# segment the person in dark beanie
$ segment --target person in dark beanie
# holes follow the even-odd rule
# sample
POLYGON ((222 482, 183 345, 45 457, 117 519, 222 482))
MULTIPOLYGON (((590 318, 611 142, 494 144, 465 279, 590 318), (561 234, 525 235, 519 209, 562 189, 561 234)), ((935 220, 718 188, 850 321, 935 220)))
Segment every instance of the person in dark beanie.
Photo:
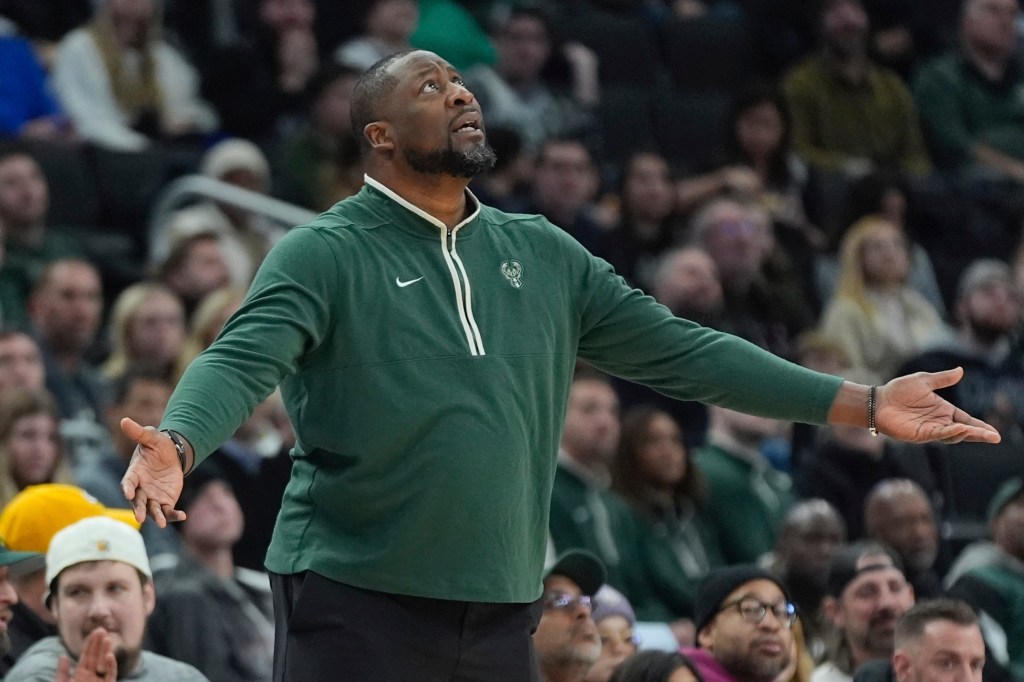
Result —
POLYGON ((697 632, 697 648, 686 648, 683 652, 693 660, 705 682, 772 682, 790 663, 794 644, 792 628, 797 616, 796 606, 792 604, 786 587, 776 575, 752 565, 733 565, 712 570, 699 587, 696 599, 694 619, 697 632))
POLYGON ((212 462, 186 479, 179 506, 187 515, 186 521, 172 526, 180 531, 185 551, 176 567, 155 576, 160 597, 149 624, 150 647, 154 651, 194 665, 212 680, 223 682, 253 682, 269 680, 272 668, 273 638, 272 601, 268 575, 234 565, 232 551, 242 534, 244 523, 241 508, 221 468, 212 462))

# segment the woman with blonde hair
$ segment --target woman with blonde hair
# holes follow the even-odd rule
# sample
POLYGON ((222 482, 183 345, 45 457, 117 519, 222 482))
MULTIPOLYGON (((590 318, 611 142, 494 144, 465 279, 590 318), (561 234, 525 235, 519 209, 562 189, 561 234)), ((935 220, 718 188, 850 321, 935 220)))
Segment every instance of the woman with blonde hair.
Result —
POLYGON ((853 366, 875 372, 883 381, 894 377, 898 368, 905 360, 947 337, 951 332, 934 306, 908 284, 910 260, 906 235, 900 227, 881 216, 873 215, 858 220, 844 236, 840 250, 840 272, 836 291, 823 314, 820 327, 824 334, 837 340, 849 357, 853 366))
POLYGON ((216 113, 199 95, 199 75, 182 54, 160 37, 163 0, 100 0, 91 21, 67 34, 58 45, 53 71, 53 85, 60 102, 85 140, 105 148, 124 151, 136 151, 148 147, 152 141, 212 132, 218 125, 216 113))
POLYGON ((46 389, 14 388, 0 396, 0 508, 4 507, 17 493, 29 486, 44 483, 74 483, 70 469, 64 461, 62 444, 59 433, 59 420, 56 402, 46 389))
POLYGON ((225 287, 213 291, 203 298, 193 314, 189 326, 190 331, 183 345, 177 361, 174 376, 175 382, 179 379, 188 365, 215 340, 228 319, 239 307, 245 295, 245 291, 234 287, 225 287))
POLYGON ((123 376, 129 369, 145 371, 171 379, 186 337, 184 305, 177 295, 163 284, 155 282, 140 282, 126 288, 117 298, 112 306, 109 327, 111 353, 103 367, 104 374, 113 379, 123 376))

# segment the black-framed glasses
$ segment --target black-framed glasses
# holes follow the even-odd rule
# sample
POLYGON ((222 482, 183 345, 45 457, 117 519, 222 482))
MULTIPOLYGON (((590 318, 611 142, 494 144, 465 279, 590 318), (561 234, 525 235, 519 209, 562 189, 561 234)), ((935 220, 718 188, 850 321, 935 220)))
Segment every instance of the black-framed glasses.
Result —
POLYGON ((776 620, 791 629, 797 618, 797 608, 793 603, 786 601, 778 602, 771 604, 763 602, 753 597, 744 597, 744 598, 723 604, 719 609, 718 613, 736 607, 743 619, 752 624, 758 624, 762 622, 768 611, 771 611, 776 620))
POLYGON ((546 593, 543 602, 545 610, 557 610, 572 611, 578 606, 583 606, 592 610, 592 598, 586 595, 574 596, 567 593, 546 593))

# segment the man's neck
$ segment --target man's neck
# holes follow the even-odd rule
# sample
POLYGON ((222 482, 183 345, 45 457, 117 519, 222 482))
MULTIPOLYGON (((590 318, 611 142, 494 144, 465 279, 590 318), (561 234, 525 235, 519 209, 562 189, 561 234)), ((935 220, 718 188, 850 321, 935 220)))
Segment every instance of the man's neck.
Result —
POLYGON ((235 573, 235 567, 232 555, 232 551, 230 547, 222 547, 212 548, 189 545, 189 548, 198 561, 214 574, 222 578, 232 578, 235 573))
POLYGON ((562 448, 559 454, 559 461, 567 468, 582 478, 589 484, 597 484, 601 487, 606 488, 610 482, 610 473, 607 466, 602 462, 594 460, 581 459, 562 448))
POLYGON ((377 181, 408 202, 444 223, 450 229, 464 220, 471 209, 466 198, 466 192, 470 179, 437 174, 418 173, 409 169, 391 166, 387 167, 368 168, 367 175, 377 181))

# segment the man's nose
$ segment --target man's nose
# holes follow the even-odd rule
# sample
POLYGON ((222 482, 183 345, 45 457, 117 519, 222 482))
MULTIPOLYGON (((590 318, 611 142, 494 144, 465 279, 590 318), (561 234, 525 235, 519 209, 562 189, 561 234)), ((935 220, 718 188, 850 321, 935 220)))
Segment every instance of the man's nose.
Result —
POLYGON ((464 85, 453 83, 453 91, 450 97, 449 102, 450 106, 466 106, 475 102, 475 98, 472 92, 464 85))

